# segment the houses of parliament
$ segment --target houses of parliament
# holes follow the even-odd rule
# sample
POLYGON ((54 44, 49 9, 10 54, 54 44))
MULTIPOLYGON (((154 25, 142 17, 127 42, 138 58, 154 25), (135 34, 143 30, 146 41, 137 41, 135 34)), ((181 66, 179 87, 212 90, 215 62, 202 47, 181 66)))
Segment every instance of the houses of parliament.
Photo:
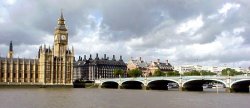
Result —
POLYGON ((60 17, 59 17, 57 26, 54 32, 54 43, 52 47, 49 47, 45 45, 39 47, 37 58, 33 59, 18 58, 14 58, 14 52, 12 42, 10 42, 9 50, 8 55, 7 57, 0 57, 0 84, 27 84, 50 85, 72 85, 73 71, 74 53, 74 49, 68 47, 68 33, 63 15, 63 13, 62 12, 60 17))

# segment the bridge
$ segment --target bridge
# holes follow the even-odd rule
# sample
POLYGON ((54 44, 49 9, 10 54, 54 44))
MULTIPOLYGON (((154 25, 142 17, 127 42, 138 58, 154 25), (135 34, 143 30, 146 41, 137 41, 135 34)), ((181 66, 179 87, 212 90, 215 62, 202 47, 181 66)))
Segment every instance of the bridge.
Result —
POLYGON ((141 89, 164 90, 168 90, 168 84, 170 83, 174 83, 178 84, 179 90, 182 91, 203 91, 203 84, 214 82, 218 83, 223 84, 226 89, 227 92, 249 92, 250 78, 250 76, 181 76, 169 77, 163 76, 165 77, 147 77, 123 78, 103 79, 95 80, 95 84, 99 84, 99 87, 103 88, 132 89, 141 89))

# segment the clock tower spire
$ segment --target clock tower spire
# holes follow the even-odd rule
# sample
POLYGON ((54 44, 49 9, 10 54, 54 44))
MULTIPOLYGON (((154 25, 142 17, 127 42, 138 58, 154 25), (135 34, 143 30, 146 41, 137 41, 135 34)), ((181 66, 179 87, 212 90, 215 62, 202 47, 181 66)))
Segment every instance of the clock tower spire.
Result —
POLYGON ((66 54, 67 47, 68 43, 68 32, 65 24, 65 20, 63 16, 63 12, 61 10, 61 15, 58 20, 57 26, 55 30, 54 37, 54 55, 60 57, 58 56, 62 56, 66 54))

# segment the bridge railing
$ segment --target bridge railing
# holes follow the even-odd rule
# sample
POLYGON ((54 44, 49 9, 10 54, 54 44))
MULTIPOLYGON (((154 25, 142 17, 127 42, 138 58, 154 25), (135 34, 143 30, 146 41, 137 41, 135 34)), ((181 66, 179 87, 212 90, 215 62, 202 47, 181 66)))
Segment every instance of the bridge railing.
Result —
POLYGON ((136 80, 151 79, 215 79, 213 78, 220 79, 229 79, 227 78, 236 79, 246 79, 244 78, 250 79, 250 76, 218 76, 212 75, 214 76, 174 76, 168 77, 164 76, 154 77, 135 77, 119 78, 102 78, 98 80, 122 80, 120 79, 125 80, 136 80))

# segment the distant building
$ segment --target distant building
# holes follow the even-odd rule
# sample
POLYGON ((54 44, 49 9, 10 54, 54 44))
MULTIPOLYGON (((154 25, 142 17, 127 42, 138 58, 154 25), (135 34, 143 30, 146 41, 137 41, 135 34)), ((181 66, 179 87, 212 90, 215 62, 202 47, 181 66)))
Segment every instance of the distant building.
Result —
POLYGON ((168 61, 167 59, 165 63, 159 61, 161 60, 159 59, 155 62, 151 62, 148 67, 148 73, 147 71, 148 75, 153 75, 156 70, 159 70, 163 72, 173 71, 174 69, 172 65, 168 62, 168 61))
POLYGON ((143 60, 142 60, 141 56, 140 58, 136 60, 137 59, 130 58, 132 59, 128 61, 127 65, 128 71, 133 69, 137 69, 141 70, 143 75, 147 74, 148 72, 148 66, 149 64, 143 60))
POLYGON ((89 59, 86 59, 86 54, 82 60, 82 57, 79 57, 78 62, 77 60, 74 64, 74 80, 80 79, 85 80, 89 80, 91 81, 102 78, 113 78, 118 77, 114 75, 114 70, 116 69, 120 69, 126 72, 127 68, 127 67, 123 60, 121 55, 119 60, 117 60, 115 59, 115 55, 113 55, 113 57, 110 61, 108 57, 107 58, 105 53, 104 56, 104 58, 99 58, 98 54, 97 53, 95 58, 94 58, 90 55, 89 59))
POLYGON ((136 60, 131 59, 128 63, 127 65, 128 69, 129 70, 136 69, 136 68, 141 70, 142 71, 142 75, 144 76, 147 75, 145 76, 149 76, 153 75, 156 70, 159 70, 163 72, 172 71, 173 71, 173 67, 168 61, 167 59, 166 63, 160 62, 160 59, 159 59, 155 62, 147 63, 146 61, 142 60, 141 56, 138 60, 134 59, 136 60))
POLYGON ((239 72, 243 72, 247 73, 247 69, 246 69, 239 67, 238 68, 223 66, 209 66, 193 65, 183 65, 179 66, 174 66, 174 70, 178 71, 183 74, 183 73, 188 72, 195 71, 193 70, 200 71, 208 71, 218 74, 218 75, 222 73, 220 72, 224 69, 229 68, 234 69, 239 72))
POLYGON ((179 66, 174 66, 174 70, 179 71, 179 73, 184 74, 182 73, 189 72, 196 70, 198 71, 201 70, 201 66, 199 65, 183 65, 179 66))

